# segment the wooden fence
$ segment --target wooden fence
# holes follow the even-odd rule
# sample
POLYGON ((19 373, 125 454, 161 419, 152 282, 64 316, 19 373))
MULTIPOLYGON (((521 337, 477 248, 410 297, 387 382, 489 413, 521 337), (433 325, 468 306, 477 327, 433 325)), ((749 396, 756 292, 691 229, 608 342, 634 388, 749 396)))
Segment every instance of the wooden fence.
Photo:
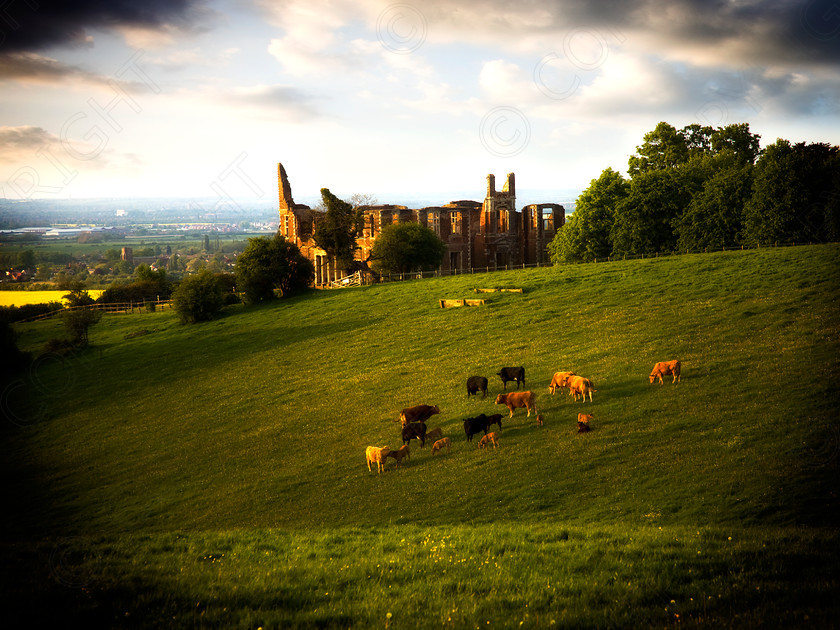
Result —
POLYGON ((172 308, 172 300, 149 300, 147 301, 121 302, 119 303, 96 303, 88 305, 64 308, 35 316, 21 321, 22 322, 31 322, 49 319, 58 314, 78 310, 94 310, 106 313, 129 314, 148 312, 153 312, 157 310, 163 310, 167 308, 172 308))

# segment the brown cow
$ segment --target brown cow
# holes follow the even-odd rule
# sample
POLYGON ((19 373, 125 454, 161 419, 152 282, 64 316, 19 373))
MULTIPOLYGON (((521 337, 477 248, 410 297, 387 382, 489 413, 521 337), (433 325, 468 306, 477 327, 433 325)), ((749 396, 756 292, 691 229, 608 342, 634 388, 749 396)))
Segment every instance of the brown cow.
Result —
POLYGON ((666 362, 657 362, 654 367, 649 377, 649 382, 652 384, 657 377, 660 384, 663 384, 663 376, 673 375, 672 383, 680 381, 681 363, 678 359, 666 362))
POLYGON ((436 441, 443 438, 443 432, 441 427, 437 427, 433 429, 428 431, 427 432, 425 438, 428 441, 436 441))
POLYGON ((568 385, 570 389, 570 395, 573 395, 575 402, 580 394, 584 403, 588 392, 590 401, 592 403, 592 393, 596 391, 593 386, 592 382, 588 379, 580 376, 572 376, 568 382, 568 385))
POLYGON ((509 418, 513 416, 514 409, 519 408, 526 408, 529 416, 532 410, 536 413, 535 396, 533 392, 528 391, 522 392, 514 392, 498 394, 495 404, 505 404, 508 408, 510 412, 509 418))
POLYGON ((450 438, 446 437, 436 441, 433 445, 431 451, 432 456, 445 447, 448 454, 450 451, 450 446, 451 442, 450 438))
POLYGON ((398 449, 394 451, 389 451, 386 456, 387 457, 395 458, 397 467, 398 469, 401 463, 404 458, 410 460, 410 450, 408 445, 405 444, 398 449))
POLYGON ((415 422, 424 422, 430 418, 433 415, 442 413, 437 405, 432 406, 428 405, 417 405, 415 406, 403 409, 400 415, 400 419, 402 426, 406 426, 408 423, 415 422))
POLYGON ((486 446, 492 443, 495 449, 498 445, 498 441, 497 436, 495 432, 490 432, 481 438, 478 444, 478 448, 482 449, 486 446))
POLYGON ((568 386, 568 382, 570 378, 576 374, 570 371, 568 372, 555 372, 555 373, 549 386, 549 390, 551 394, 554 394, 556 390, 568 386))

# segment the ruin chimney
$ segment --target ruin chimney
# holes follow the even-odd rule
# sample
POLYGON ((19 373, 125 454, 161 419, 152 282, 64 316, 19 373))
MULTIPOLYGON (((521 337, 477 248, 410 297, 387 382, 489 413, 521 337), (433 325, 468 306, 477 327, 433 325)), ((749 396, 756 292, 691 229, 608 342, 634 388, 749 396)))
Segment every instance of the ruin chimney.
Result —
POLYGON ((492 174, 487 174, 487 197, 491 197, 495 195, 495 176, 492 174))
POLYGON ((279 202, 279 211, 294 209, 294 204, 290 184, 285 170, 282 163, 278 163, 278 180, 279 202))
POLYGON ((512 173, 507 174, 507 179, 505 184, 503 188, 503 191, 511 193, 511 195, 515 196, 515 175, 516 174, 512 173))

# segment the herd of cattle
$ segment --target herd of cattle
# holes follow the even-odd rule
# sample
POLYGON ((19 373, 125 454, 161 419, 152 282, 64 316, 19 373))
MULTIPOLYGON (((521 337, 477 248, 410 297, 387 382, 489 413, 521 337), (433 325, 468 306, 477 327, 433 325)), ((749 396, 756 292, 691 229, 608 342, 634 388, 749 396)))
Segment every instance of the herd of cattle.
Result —
MULTIPOLYGON (((395 451, 386 446, 380 447, 368 446, 366 452, 367 470, 372 471, 371 464, 375 464, 378 472, 383 471, 388 458, 393 458, 398 468, 404 459, 410 459, 409 443, 414 439, 418 440, 422 449, 427 441, 432 442, 431 454, 450 450, 451 439, 443 435, 442 429, 438 427, 429 431, 426 424, 431 417, 441 412, 438 406, 422 404, 403 409, 400 415, 402 446, 395 451)), ((528 418, 534 412, 539 426, 543 424, 542 416, 537 411, 534 392, 528 391, 506 392, 507 382, 516 382, 518 391, 525 383, 525 367, 504 367, 497 374, 502 381, 505 392, 497 395, 494 403, 506 405, 509 411, 508 418, 512 418, 515 409, 526 409, 528 418)), ((463 426, 467 441, 471 442, 474 435, 484 432, 478 444, 480 449, 492 444, 495 449, 498 445, 498 434, 489 430, 494 423, 501 432, 503 414, 486 415, 482 413, 475 417, 464 419, 463 426)), ((592 403, 592 393, 597 392, 590 379, 578 375, 570 371, 554 373, 548 390, 552 395, 567 387, 575 402, 580 397, 582 402, 586 402, 587 393, 592 403)), ((656 379, 662 385, 664 376, 673 376, 673 383, 680 381, 681 364, 679 359, 665 362, 657 362, 649 376, 651 385, 656 379)), ((467 381, 467 397, 482 393, 482 399, 487 395, 488 379, 481 376, 470 376, 467 381)), ((588 432, 592 414, 578 413, 578 432, 588 432)))

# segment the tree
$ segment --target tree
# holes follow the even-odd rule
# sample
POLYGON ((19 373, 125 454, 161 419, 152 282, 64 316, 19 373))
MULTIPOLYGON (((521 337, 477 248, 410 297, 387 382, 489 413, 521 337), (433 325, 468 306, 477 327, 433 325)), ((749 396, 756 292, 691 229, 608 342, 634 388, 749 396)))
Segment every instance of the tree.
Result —
POLYGON ((741 238, 743 210, 752 193, 752 164, 744 164, 719 170, 705 182, 701 191, 694 196, 685 211, 675 224, 678 237, 678 249, 683 250, 701 250, 707 248, 716 249, 740 244, 741 238))
POLYGON ((236 260, 235 271, 239 289, 243 292, 246 303, 253 303, 273 299, 277 289, 283 297, 292 295, 308 287, 314 279, 314 268, 311 262, 303 256, 296 245, 288 241, 278 232, 272 238, 264 237, 249 239, 249 244, 236 260))
POLYGON ((636 147, 637 153, 628 159, 628 173, 633 177, 655 170, 673 168, 687 161, 689 157, 689 149, 685 134, 666 122, 660 122, 654 130, 645 134, 643 145, 636 147))
POLYGON ((205 269, 183 279, 173 291, 173 306, 183 323, 193 323, 212 320, 221 309, 224 304, 222 286, 213 273, 205 269))
POLYGON ((673 251, 676 247, 677 241, 674 230, 675 223, 689 203, 693 192, 693 181, 683 172, 676 169, 664 169, 651 171, 635 176, 631 181, 629 194, 616 207, 615 220, 611 232, 614 254, 651 254, 662 251, 673 251))
POLYGON ((840 233, 840 148, 823 143, 791 145, 788 141, 781 139, 766 148, 755 166, 755 176, 752 195, 744 210, 744 241, 750 244, 780 242, 825 242, 838 239, 840 233))
POLYGON ((354 255, 357 248, 356 241, 362 218, 361 210, 333 195, 327 188, 321 189, 322 201, 325 211, 321 217, 316 221, 313 237, 316 244, 326 252, 328 256, 336 261, 337 268, 345 270, 349 269, 353 266, 354 255))
POLYGON ((76 308, 63 311, 61 315, 67 330, 70 335, 70 341, 74 344, 80 346, 87 346, 89 342, 89 328, 99 322, 102 316, 102 312, 88 308, 76 308))
POLYGON ((567 222, 557 233, 548 248, 553 263, 590 261, 609 256, 613 248, 611 234, 617 204, 628 195, 629 183, 617 172, 608 167, 598 179, 592 180, 589 187, 581 193, 576 202, 575 211, 567 222))
POLYGON ((382 273, 402 273, 416 271, 429 271, 439 268, 446 250, 446 245, 434 231, 418 223, 407 222, 388 225, 383 228, 374 242, 371 253, 371 263, 374 269, 382 273))

